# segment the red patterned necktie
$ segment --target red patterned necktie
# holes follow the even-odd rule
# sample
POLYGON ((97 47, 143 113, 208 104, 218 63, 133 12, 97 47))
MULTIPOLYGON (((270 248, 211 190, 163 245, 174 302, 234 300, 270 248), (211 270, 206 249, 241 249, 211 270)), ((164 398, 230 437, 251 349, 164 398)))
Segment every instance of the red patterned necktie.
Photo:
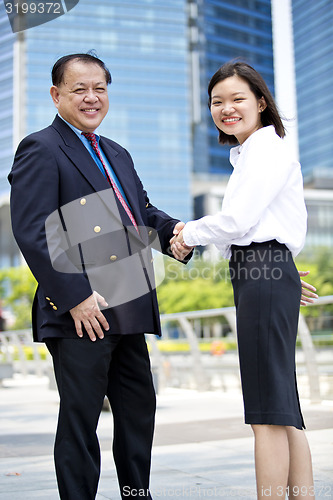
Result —
POLYGON ((96 137, 95 133, 86 133, 82 132, 82 135, 86 137, 90 143, 94 151, 98 157, 101 162, 107 179, 109 183, 112 187, 117 197, 127 214, 138 233, 138 229, 137 224, 131 211, 129 207, 117 186, 114 181, 109 174, 106 167, 101 154, 96 137))

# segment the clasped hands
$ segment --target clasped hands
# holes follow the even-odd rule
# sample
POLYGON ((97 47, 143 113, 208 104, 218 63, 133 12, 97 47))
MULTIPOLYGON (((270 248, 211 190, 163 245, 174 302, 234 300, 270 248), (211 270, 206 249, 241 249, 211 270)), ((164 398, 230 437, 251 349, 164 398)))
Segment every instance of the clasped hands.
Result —
POLYGON ((170 240, 170 244, 173 255, 176 259, 181 261, 192 251, 194 247, 187 246, 184 242, 183 233, 183 229, 186 223, 182 222, 178 222, 175 226, 173 232, 174 236, 170 240))

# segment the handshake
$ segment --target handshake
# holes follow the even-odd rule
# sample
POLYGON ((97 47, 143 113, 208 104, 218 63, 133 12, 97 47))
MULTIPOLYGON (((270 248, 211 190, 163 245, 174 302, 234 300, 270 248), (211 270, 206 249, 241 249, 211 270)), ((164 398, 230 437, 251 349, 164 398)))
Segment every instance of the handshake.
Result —
POLYGON ((173 255, 176 259, 181 261, 191 252, 194 247, 187 246, 184 242, 183 235, 183 229, 186 223, 182 222, 178 222, 175 226, 173 232, 174 236, 170 240, 170 244, 173 255))

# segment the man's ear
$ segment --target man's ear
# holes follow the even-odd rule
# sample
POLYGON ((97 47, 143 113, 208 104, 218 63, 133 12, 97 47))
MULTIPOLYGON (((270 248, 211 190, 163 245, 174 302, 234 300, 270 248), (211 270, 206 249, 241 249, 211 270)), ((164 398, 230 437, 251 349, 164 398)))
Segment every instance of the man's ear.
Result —
POLYGON ((58 109, 59 101, 59 90, 57 86, 53 85, 50 89, 50 94, 55 105, 58 109))

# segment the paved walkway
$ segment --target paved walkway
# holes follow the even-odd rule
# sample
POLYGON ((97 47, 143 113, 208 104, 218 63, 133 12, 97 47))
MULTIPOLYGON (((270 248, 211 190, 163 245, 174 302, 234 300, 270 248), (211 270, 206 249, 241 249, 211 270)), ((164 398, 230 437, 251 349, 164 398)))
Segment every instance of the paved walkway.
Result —
MULTIPOLYGON (((253 441, 250 427, 243 424, 241 395, 237 393, 211 392, 202 393, 177 389, 169 390, 158 396, 157 420, 152 464, 151 489, 154 499, 170 497, 187 498, 198 500, 209 498, 223 498, 255 499, 255 483, 253 459, 253 441)), ((56 391, 49 390, 46 379, 15 380, 0 388, 0 500, 59 500, 53 465, 52 450, 58 410, 58 396, 56 391)), ((320 500, 333 499, 333 405, 331 401, 314 406, 303 400, 302 405, 307 428, 307 435, 312 449, 316 496, 320 500)), ((97 499, 120 499, 111 451, 112 419, 110 412, 103 412, 100 420, 99 431, 102 453, 102 472, 97 499)))

